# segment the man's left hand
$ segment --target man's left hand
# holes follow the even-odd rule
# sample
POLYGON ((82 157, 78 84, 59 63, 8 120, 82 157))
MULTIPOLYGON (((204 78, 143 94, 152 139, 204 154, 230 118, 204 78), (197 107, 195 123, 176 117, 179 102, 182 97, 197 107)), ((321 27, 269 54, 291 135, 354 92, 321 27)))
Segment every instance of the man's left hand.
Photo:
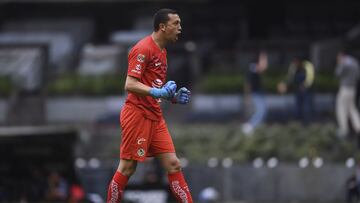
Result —
POLYGON ((185 87, 183 87, 179 89, 175 95, 172 101, 174 102, 172 103, 187 104, 190 100, 191 92, 185 87))

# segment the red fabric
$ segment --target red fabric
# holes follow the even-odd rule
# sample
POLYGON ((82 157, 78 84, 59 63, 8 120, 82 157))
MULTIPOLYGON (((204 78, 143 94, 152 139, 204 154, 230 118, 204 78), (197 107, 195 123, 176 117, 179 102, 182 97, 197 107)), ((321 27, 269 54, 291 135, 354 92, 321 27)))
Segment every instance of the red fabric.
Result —
POLYGON ((108 190, 107 203, 120 203, 120 202, 122 198, 124 189, 127 184, 128 180, 128 177, 121 174, 120 172, 116 171, 115 176, 114 174, 113 178, 110 183, 109 186, 108 190))
POLYGON ((120 158, 132 160, 143 161, 148 157, 163 153, 170 153, 175 152, 175 148, 170 134, 168 131, 166 124, 164 120, 158 121, 151 120, 145 117, 144 116, 142 110, 135 106, 131 104, 126 104, 122 109, 120 120, 121 124, 122 132, 122 139, 120 149, 120 158))
POLYGON ((182 172, 180 171, 181 172, 171 173, 173 174, 168 174, 169 185, 172 192, 174 196, 175 196, 179 203, 191 203, 193 202, 190 191, 187 184, 185 180, 182 172))
MULTIPOLYGON (((163 86, 166 82, 167 64, 167 54, 166 49, 161 50, 155 43, 151 36, 149 35, 138 42, 131 50, 128 56, 128 70, 127 75, 138 78, 140 82, 150 87, 154 87, 159 88, 163 86)), ((143 109, 144 112, 148 118, 156 120, 161 120, 162 116, 162 112, 160 106, 161 99, 155 99, 150 96, 139 96, 130 92, 129 92, 126 103, 131 103, 143 109)))

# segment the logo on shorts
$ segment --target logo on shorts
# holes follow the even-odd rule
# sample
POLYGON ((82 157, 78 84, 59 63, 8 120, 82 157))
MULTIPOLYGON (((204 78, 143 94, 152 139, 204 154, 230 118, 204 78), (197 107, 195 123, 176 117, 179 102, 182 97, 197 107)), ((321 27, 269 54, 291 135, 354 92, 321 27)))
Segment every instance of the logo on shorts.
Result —
POLYGON ((142 157, 143 156, 145 155, 145 150, 141 148, 139 148, 137 152, 138 156, 142 157))
POLYGON ((141 54, 138 54, 137 57, 137 61, 141 63, 143 63, 145 60, 145 55, 141 54))
POLYGON ((144 142, 146 142, 146 139, 145 138, 141 138, 137 140, 137 144, 140 145, 144 142))

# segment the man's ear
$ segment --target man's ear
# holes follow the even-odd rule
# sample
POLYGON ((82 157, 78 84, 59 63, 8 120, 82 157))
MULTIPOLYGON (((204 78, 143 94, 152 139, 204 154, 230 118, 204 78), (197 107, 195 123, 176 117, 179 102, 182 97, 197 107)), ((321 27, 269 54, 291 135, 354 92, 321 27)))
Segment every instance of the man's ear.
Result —
POLYGON ((164 23, 160 23, 159 26, 160 30, 165 31, 165 29, 166 25, 164 23))

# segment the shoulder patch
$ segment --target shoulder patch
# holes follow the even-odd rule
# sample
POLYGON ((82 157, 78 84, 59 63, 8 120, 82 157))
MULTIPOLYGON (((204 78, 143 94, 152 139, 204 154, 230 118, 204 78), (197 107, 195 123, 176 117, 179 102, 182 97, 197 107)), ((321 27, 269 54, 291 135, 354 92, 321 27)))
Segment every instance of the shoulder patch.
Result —
POLYGON ((137 61, 141 63, 143 63, 145 60, 145 55, 141 54, 138 54, 137 57, 137 61))

